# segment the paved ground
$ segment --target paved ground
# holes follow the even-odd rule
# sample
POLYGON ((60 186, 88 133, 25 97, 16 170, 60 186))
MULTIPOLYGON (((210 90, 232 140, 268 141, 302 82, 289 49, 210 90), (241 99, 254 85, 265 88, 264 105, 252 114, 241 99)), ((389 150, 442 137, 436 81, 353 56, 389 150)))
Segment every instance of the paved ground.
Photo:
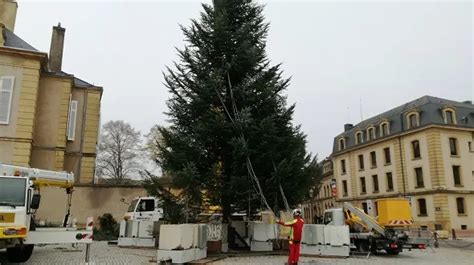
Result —
MULTIPOLYGON (((386 264, 414 265, 443 264, 474 264, 474 247, 466 249, 452 248, 442 247, 434 251, 430 250, 405 252, 397 256, 389 256, 385 255, 371 256, 368 260, 361 256, 353 257, 345 259, 321 258, 302 258, 300 264, 304 265, 347 264, 371 264, 375 265, 386 264)), ((91 258, 92 264, 104 264, 108 265, 123 264, 135 264, 139 265, 146 264, 152 264, 151 260, 155 258, 156 251, 148 249, 125 249, 114 246, 109 246, 102 242, 97 242, 92 245, 91 258)), ((62 264, 72 265, 77 264, 84 264, 85 250, 85 246, 80 246, 76 249, 69 246, 48 246, 44 247, 36 247, 32 257, 26 264, 51 265, 62 264)), ((213 263, 213 265, 225 265, 230 264, 243 265, 252 264, 265 265, 284 264, 286 256, 253 256, 251 257, 237 257, 227 258, 213 263)), ((0 252, 0 264, 6 264, 4 252, 0 252)))

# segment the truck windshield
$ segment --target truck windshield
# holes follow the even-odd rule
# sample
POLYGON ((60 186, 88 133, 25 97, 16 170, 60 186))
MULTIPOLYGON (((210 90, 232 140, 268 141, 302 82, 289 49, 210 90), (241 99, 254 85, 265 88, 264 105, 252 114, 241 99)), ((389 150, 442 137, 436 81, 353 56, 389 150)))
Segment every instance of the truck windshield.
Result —
POLYGON ((128 211, 129 212, 134 212, 137 204, 139 200, 140 199, 136 199, 132 201, 129 206, 128 211))
POLYGON ((0 206, 25 206, 26 186, 27 180, 23 178, 10 178, 0 177, 0 206))

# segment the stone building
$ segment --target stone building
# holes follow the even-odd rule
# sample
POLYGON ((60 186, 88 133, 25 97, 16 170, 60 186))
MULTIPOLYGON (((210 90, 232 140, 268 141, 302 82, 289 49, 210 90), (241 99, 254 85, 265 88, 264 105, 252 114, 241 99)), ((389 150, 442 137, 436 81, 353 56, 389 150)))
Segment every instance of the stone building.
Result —
POLYGON ((459 102, 429 96, 425 96, 353 125, 346 123, 344 132, 334 138, 332 158, 337 189, 336 205, 341 206, 344 201, 352 202, 375 216, 375 200, 381 198, 406 197, 410 199, 415 223, 420 226, 438 230, 443 229, 474 229, 474 106, 471 101, 459 102))
POLYGON ((60 25, 53 27, 53 31, 49 55, 36 49, 15 34, 14 29, 18 4, 12 0, 0 0, 0 162, 4 163, 55 170, 65 170, 74 173, 78 183, 93 183, 95 167, 96 148, 100 121, 100 106, 103 89, 78 78, 62 70, 62 65, 65 30, 60 25))

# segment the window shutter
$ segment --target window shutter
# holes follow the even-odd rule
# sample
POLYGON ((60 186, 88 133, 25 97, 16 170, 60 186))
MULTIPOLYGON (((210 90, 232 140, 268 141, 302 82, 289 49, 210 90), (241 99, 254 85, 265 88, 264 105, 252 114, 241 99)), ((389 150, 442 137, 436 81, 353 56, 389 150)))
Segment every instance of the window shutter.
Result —
POLYGON ((77 101, 72 100, 70 103, 69 116, 67 131, 67 140, 72 141, 74 141, 75 135, 76 124, 77 108, 77 101))
POLYGON ((14 79, 13 75, 8 77, 4 77, 0 78, 0 124, 9 124, 11 108, 13 93, 14 83, 14 79))

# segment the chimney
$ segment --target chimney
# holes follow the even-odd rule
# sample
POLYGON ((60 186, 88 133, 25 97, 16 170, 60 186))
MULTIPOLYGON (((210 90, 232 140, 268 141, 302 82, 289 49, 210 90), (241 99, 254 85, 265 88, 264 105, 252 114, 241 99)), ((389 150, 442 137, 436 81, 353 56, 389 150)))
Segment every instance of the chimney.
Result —
POLYGON ((3 46, 4 46, 5 41, 4 37, 3 32, 5 26, 0 21, 0 47, 3 46))
POLYGON ((15 24, 18 5, 16 1, 14 0, 0 0, 0 24, 4 24, 7 29, 13 32, 15 24))
POLYGON ((353 124, 344 124, 344 131, 348 131, 352 129, 353 128, 353 124))
POLYGON ((49 62, 49 70, 53 72, 60 72, 62 67, 62 62, 64 43, 65 32, 65 28, 62 28, 60 23, 58 23, 58 26, 54 26, 53 29, 51 43, 50 47, 49 62))

